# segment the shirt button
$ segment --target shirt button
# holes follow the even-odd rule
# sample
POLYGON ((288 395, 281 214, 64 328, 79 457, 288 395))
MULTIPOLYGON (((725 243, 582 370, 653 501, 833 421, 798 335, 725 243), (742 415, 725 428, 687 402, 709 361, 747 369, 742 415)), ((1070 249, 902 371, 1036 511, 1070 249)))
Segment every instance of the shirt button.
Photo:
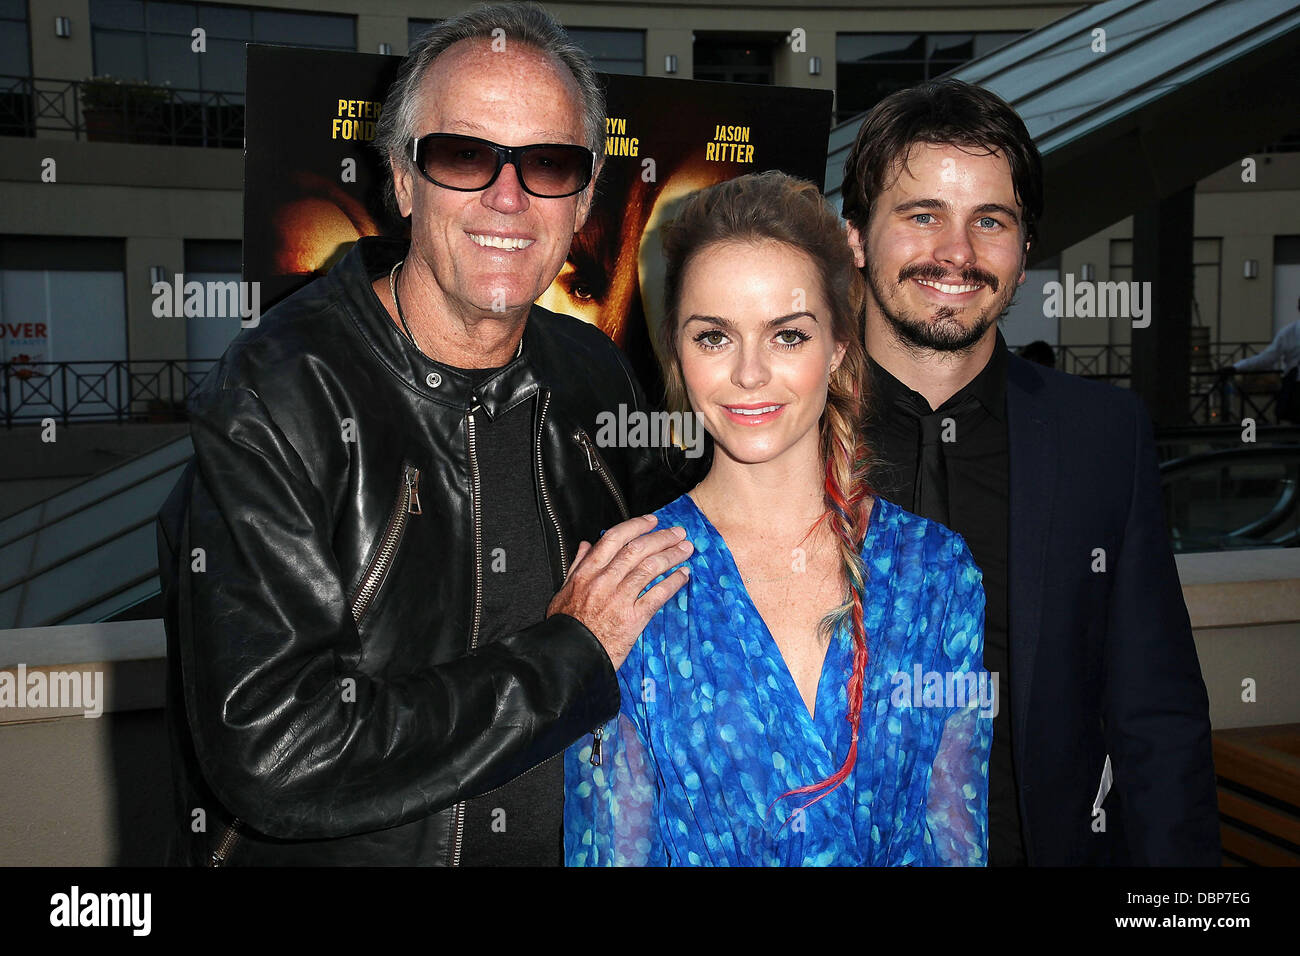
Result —
POLYGON ((436 372, 430 372, 426 377, 426 384, 433 389, 439 387, 442 381, 442 378, 440 374, 436 372))

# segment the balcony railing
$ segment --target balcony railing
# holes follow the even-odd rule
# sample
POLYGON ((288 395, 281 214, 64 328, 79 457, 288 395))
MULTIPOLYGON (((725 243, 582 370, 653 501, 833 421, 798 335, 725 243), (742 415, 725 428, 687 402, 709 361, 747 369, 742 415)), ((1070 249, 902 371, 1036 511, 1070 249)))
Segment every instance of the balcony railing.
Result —
POLYGON ((34 363, 5 361, 2 366, 4 426, 39 423, 51 418, 63 424, 72 421, 177 421, 186 419, 186 405, 200 382, 217 360, 185 360, 87 361, 34 363))
POLYGON ((244 94, 181 89, 101 78, 69 80, 0 75, 0 135, 31 137, 48 133, 71 133, 79 140, 160 145, 242 148, 244 136, 244 94))
MULTIPOLYGON (((1222 342, 1209 344, 1195 348, 1190 358, 1190 381, 1188 414, 1185 423, 1191 425, 1238 424, 1248 417, 1260 425, 1276 424, 1275 409, 1279 380, 1275 373, 1240 373, 1227 377, 1219 376, 1218 370, 1240 359, 1257 354, 1268 347, 1269 342, 1222 342)), ((1120 387, 1131 388, 1132 370, 1132 348, 1127 344, 1071 345, 1053 346, 1057 368, 1076 375, 1105 381, 1120 387)))

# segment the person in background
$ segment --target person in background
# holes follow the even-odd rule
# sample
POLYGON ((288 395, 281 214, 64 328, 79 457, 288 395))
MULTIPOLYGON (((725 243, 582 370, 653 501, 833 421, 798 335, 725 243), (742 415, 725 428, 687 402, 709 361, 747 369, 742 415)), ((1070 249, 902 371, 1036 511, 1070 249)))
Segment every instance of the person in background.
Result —
POLYGON ((1055 353, 1050 344, 1042 340, 1035 340, 1022 347, 1019 351, 1018 355, 1026 360, 1045 367, 1055 369, 1056 365, 1055 353))
POLYGON ((1260 353, 1240 360, 1221 369, 1221 374, 1228 375, 1241 372, 1277 371, 1281 373, 1281 381, 1276 404, 1278 420, 1300 424, 1300 386, 1297 381, 1300 376, 1300 318, 1279 330, 1268 347, 1260 353))

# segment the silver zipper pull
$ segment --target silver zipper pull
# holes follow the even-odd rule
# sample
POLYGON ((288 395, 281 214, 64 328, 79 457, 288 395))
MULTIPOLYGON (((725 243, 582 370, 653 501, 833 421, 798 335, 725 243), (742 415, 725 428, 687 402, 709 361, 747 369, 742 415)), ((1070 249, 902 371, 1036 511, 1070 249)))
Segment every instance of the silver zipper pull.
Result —
POLYGON ((411 466, 407 466, 406 473, 406 481, 408 492, 408 513, 414 515, 422 515, 422 510, 419 498, 419 470, 411 466))
POLYGON ((591 756, 589 761, 592 766, 596 767, 600 766, 602 762, 601 743, 603 732, 603 728, 599 727, 593 731, 593 740, 591 756))
POLYGON ((582 429, 575 431, 573 438, 581 445, 587 457, 589 471, 596 471, 596 465, 593 457, 589 438, 582 429))

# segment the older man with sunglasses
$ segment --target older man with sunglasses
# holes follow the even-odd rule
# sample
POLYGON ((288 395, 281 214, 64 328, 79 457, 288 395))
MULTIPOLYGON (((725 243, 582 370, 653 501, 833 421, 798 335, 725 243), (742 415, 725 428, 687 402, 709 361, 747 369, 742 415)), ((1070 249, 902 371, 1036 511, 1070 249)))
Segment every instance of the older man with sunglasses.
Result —
POLYGON ((235 341, 201 389, 191 411, 196 457, 160 515, 159 542, 169 646, 168 712, 176 785, 174 861, 192 864, 559 864, 561 856, 562 749, 616 714, 619 698, 615 670, 648 620, 685 580, 681 572, 640 593, 690 551, 681 529, 657 528, 645 514, 677 495, 662 451, 595 447, 599 412, 645 408, 627 361, 598 329, 533 305, 557 274, 591 204, 603 144, 604 102, 587 58, 538 7, 511 5, 483 8, 438 25, 411 51, 386 101, 377 142, 393 169, 389 202, 411 221, 411 242, 363 238, 328 275, 288 299, 235 341))

